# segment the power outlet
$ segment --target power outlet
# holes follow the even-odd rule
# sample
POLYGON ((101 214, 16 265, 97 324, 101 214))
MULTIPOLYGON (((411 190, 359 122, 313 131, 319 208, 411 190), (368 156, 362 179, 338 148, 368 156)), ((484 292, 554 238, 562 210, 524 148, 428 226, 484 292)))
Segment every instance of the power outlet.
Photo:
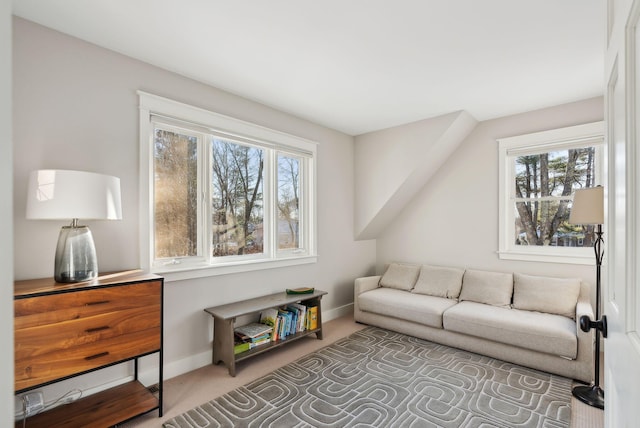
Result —
POLYGON ((43 393, 40 391, 36 391, 25 394, 22 398, 23 398, 25 413, 25 417, 28 417, 40 412, 44 409, 44 402, 43 393))

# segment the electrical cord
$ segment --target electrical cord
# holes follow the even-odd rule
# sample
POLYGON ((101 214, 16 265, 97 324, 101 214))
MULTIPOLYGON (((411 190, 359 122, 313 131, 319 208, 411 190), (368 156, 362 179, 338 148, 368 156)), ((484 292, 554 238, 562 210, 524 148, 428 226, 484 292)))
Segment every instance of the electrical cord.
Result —
MULTIPOLYGON (((69 402, 75 401, 79 399, 83 396, 83 391, 77 388, 71 390, 52 402, 45 405, 38 411, 28 416, 33 416, 45 410, 54 406, 64 400, 72 394, 78 394, 78 396, 69 402)), ((27 401, 23 395, 22 400, 22 408, 23 412, 22 427, 26 428, 27 412, 27 401)))
POLYGON ((23 395, 22 399, 23 413, 23 425, 22 423, 23 428, 26 428, 26 420, 27 418, 26 413, 26 409, 27 405, 26 404, 26 400, 23 395))
POLYGON ((72 394, 75 393, 79 394, 77 398, 76 398, 71 401, 75 401, 81 398, 83 394, 82 390, 76 388, 66 393, 65 394, 54 401, 44 406, 42 410, 45 410, 57 404, 72 394))

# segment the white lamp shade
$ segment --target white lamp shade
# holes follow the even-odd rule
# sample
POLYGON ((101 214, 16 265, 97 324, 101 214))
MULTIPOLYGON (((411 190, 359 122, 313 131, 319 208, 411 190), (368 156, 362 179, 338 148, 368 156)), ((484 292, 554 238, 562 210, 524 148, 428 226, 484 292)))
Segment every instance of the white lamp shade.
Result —
POLYGON ((122 219, 121 204, 120 179, 116 177, 83 171, 61 170, 39 170, 31 172, 28 189, 26 217, 30 219, 97 219, 118 220, 122 219))
POLYGON ((573 203, 570 215, 569 223, 576 224, 581 224, 585 225, 590 224, 604 224, 604 188, 598 185, 597 187, 582 189, 576 191, 574 195, 573 203))

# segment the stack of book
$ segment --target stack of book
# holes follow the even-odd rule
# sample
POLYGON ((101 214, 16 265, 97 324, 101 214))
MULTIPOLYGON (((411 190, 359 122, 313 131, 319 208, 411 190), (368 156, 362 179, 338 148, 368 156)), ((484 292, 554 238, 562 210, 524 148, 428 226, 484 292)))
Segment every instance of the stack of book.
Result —
POLYGON ((237 327, 234 329, 235 335, 234 353, 236 354, 247 351, 256 347, 270 342, 272 338, 273 327, 262 323, 255 322, 246 325, 237 327))
POLYGON ((273 327, 271 338, 273 341, 284 339, 290 335, 308 330, 313 330, 317 328, 317 306, 308 307, 299 303, 292 303, 282 307, 267 309, 261 313, 260 322, 264 323, 273 327))

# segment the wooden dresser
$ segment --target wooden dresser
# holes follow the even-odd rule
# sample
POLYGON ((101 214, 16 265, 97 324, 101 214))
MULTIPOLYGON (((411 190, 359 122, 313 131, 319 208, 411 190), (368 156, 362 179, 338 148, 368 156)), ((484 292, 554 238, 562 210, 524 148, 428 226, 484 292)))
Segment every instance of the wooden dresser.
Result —
MULTIPOLYGON (((156 409, 162 417, 162 391, 163 377, 162 360, 163 278, 135 270, 101 275, 95 280, 72 284, 60 284, 51 279, 17 281, 14 286, 15 336, 15 392, 20 393, 119 363, 133 360, 133 380, 124 384, 58 407, 27 419, 27 427, 84 426, 111 426, 156 409), (138 357, 158 352, 159 363, 158 384, 158 398, 138 381, 138 357)), ((22 426, 21 420, 15 426, 22 426)))

